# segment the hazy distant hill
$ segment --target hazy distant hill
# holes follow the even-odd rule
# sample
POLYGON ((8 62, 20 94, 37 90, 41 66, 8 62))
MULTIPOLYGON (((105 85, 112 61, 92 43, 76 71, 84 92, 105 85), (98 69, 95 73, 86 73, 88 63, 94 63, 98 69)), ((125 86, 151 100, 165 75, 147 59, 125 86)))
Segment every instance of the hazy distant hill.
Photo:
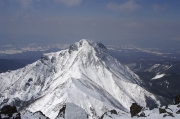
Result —
POLYGON ((180 93, 179 91, 180 89, 180 61, 172 61, 170 62, 166 61, 163 61, 159 62, 136 62, 128 64, 127 64, 130 68, 132 70, 146 83, 145 87, 148 88, 152 92, 156 94, 162 95, 169 98, 173 99, 174 97, 180 93))
POLYGON ((5 59, 0 59, 0 73, 5 72, 9 70, 13 70, 24 67, 25 65, 25 64, 11 60, 5 59))
POLYGON ((143 87, 149 90, 149 91, 159 95, 164 96, 172 100, 175 96, 179 94, 180 86, 180 55, 177 49, 176 53, 175 50, 170 51, 166 51, 158 49, 159 50, 153 49, 142 49, 134 47, 120 48, 122 47, 118 48, 111 46, 109 49, 112 56, 113 56, 121 62, 126 65, 134 72, 139 76, 141 80, 145 83, 143 87))

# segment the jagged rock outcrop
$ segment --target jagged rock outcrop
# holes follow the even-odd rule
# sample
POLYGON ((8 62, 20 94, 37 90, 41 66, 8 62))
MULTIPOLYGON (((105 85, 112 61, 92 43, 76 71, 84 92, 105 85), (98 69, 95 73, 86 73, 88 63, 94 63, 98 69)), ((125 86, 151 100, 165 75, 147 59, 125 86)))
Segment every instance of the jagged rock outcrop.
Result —
POLYGON ((21 119, 20 112, 19 114, 15 106, 7 105, 3 106, 0 110, 0 119, 21 119))
POLYGON ((117 111, 115 110, 111 110, 106 112, 98 119, 104 119, 106 117, 111 117, 112 119, 112 115, 118 115, 117 111))
POLYGON ((58 115, 57 115, 56 119, 65 119, 65 115, 66 105, 64 105, 60 110, 58 115))
POLYGON ((131 117, 136 116, 137 116, 138 113, 141 112, 141 111, 143 107, 140 106, 136 103, 132 103, 131 107, 130 108, 131 117))
POLYGON ((175 101, 174 99, 175 104, 180 104, 180 95, 178 95, 175 97, 175 101))
POLYGON ((163 117, 169 116, 174 117, 173 112, 173 110, 169 108, 167 107, 169 106, 164 106, 166 107, 159 108, 159 114, 163 114, 162 113, 164 114, 163 117))
POLYGON ((50 119, 44 115, 41 111, 34 112, 34 113, 29 111, 26 111, 21 115, 21 119, 50 119))
POLYGON ((164 113, 168 113, 167 112, 165 109, 159 108, 159 112, 160 114, 164 113))

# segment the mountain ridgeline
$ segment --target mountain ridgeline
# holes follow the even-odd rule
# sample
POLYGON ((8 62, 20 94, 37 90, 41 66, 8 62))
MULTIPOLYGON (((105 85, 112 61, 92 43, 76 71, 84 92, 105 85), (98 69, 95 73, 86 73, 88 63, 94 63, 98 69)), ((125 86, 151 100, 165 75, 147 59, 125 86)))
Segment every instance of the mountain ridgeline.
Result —
POLYGON ((143 83, 136 74, 132 72, 129 68, 123 65, 109 54, 107 48, 101 43, 83 39, 76 43, 72 45, 68 49, 57 52, 48 53, 42 55, 41 59, 20 69, 0 74, 0 106, 2 107, 7 104, 16 106, 18 110, 26 117, 26 115, 31 115, 30 112, 35 113, 39 111, 47 117, 51 119, 63 119, 61 118, 70 119, 76 118, 81 119, 98 119, 106 112, 111 110, 115 110, 119 113, 129 113, 130 111, 129 107, 134 103, 136 103, 144 107, 148 107, 152 108, 168 102, 166 98, 155 95, 142 88, 143 83))

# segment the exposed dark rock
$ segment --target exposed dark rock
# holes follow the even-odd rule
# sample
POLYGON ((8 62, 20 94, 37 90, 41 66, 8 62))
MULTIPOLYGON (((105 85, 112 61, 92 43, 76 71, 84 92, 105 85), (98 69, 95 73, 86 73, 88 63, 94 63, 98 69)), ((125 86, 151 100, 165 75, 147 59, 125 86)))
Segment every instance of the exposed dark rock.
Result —
POLYGON ((34 112, 34 113, 27 110, 22 114, 22 118, 25 119, 35 119, 33 118, 40 119, 51 119, 48 117, 44 115, 46 114, 44 114, 40 111, 34 112))
MULTIPOLYGON (((33 113, 33 115, 38 114, 38 113, 43 116, 47 119, 51 119, 49 117, 45 117, 47 116, 40 111, 36 111, 38 112, 33 113)), ((39 118, 40 118, 40 117, 39 116, 39 118)))
POLYGON ((167 114, 165 114, 164 113, 163 118, 167 116, 167 114))
POLYGON ((50 60, 49 56, 45 54, 44 53, 41 57, 41 60, 50 60))
POLYGON ((169 112, 166 110, 167 109, 173 112, 170 108, 169 109, 167 105, 165 108, 165 109, 160 108, 159 107, 159 112, 160 114, 165 113, 163 116, 164 117, 169 116, 174 117, 173 113, 169 112))
POLYGON ((169 115, 168 116, 174 117, 173 113, 168 112, 169 115))
POLYGON ((101 42, 97 42, 97 45, 102 49, 105 51, 107 51, 107 49, 101 42))
POLYGON ((75 45, 70 45, 68 53, 69 51, 70 55, 73 51, 78 51, 78 46, 74 44, 75 45))
POLYGON ((179 95, 177 97, 176 95, 174 102, 175 100, 175 104, 180 104, 180 95, 179 95))
POLYGON ((131 117, 136 116, 137 116, 138 113, 141 112, 142 109, 143 108, 135 103, 133 103, 130 108, 131 117))
POLYGON ((56 61, 56 57, 52 57, 51 59, 51 63, 55 63, 56 61))
POLYGON ((66 106, 65 104, 60 110, 57 117, 60 118, 60 117, 65 118, 65 114, 66 106))
POLYGON ((176 112, 176 114, 180 114, 180 109, 179 109, 180 105, 177 106, 179 110, 176 112))
POLYGON ((105 115, 111 117, 111 116, 107 114, 110 112, 112 114, 116 114, 117 115, 118 114, 116 110, 110 110, 110 111, 104 113, 99 119, 103 119, 105 115))
POLYGON ((117 116, 117 112, 118 111, 114 110, 109 111, 112 113, 110 114, 116 114, 117 116))
POLYGON ((4 105, 6 106, 2 107, 1 112, 3 114, 12 114, 17 112, 17 111, 16 107, 8 105, 4 105))
POLYGON ((180 114, 180 108, 176 113, 176 114, 180 114))
POLYGON ((163 117, 169 116, 174 117, 173 113, 167 112, 167 114, 164 114, 163 117))
POLYGON ((146 117, 145 113, 143 112, 138 116, 141 117, 146 117))
POLYGON ((28 81, 28 82, 32 82, 33 80, 33 78, 29 78, 28 81))
POLYGON ((16 106, 6 105, 0 109, 0 119, 21 119, 20 114, 19 112, 18 114, 16 107, 14 107, 16 106))
POLYGON ((166 109, 159 108, 159 112, 160 114, 165 113, 167 113, 166 109))
POLYGON ((106 111, 99 119, 103 119, 105 117, 103 116, 107 114, 107 113, 106 111))
POLYGON ((26 83, 25 86, 28 86, 26 87, 30 86, 30 83, 26 83))

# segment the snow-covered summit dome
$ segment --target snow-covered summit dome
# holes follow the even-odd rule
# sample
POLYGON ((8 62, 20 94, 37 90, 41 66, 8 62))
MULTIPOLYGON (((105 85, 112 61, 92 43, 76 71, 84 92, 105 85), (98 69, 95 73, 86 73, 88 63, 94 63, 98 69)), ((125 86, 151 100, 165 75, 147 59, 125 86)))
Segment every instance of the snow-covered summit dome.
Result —
POLYGON ((92 47, 97 51, 104 52, 108 51, 107 50, 107 48, 100 42, 96 42, 91 40, 85 39, 84 39, 80 40, 81 41, 74 43, 76 44, 70 45, 69 49, 69 53, 73 52, 74 51, 78 51, 80 48, 85 47, 86 47, 86 48, 91 46, 92 47))

